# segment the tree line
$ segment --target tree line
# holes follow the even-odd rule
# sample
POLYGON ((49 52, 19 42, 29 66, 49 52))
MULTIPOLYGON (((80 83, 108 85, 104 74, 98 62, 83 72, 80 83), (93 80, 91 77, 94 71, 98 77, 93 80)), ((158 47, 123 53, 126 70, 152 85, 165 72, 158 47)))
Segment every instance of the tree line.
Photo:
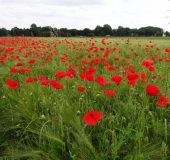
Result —
POLYGON ((103 26, 97 25, 94 30, 92 30, 88 28, 84 28, 83 30, 73 29, 62 28, 58 29, 54 27, 53 28, 49 26, 39 27, 34 23, 32 24, 31 24, 30 28, 23 29, 21 28, 15 27, 10 30, 8 30, 4 28, 0 28, 0 37, 9 36, 33 36, 38 37, 36 36, 42 37, 46 37, 55 36, 64 37, 87 36, 91 37, 98 36, 164 36, 162 35, 170 36, 170 32, 166 31, 165 32, 162 28, 150 26, 144 27, 142 27, 138 29, 131 29, 128 27, 119 26, 117 29, 112 29, 112 27, 108 24, 104 24, 103 26))

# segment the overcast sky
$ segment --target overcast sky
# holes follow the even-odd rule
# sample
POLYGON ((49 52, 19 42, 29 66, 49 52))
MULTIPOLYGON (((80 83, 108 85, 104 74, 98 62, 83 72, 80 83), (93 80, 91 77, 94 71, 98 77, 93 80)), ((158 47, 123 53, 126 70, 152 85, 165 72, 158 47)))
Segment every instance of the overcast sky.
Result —
POLYGON ((168 31, 170 31, 170 24, 167 23, 170 22, 170 0, 0 0, 0 28, 10 29, 14 27, 23 28, 30 28, 30 24, 34 23, 38 26, 53 26, 53 23, 56 28, 81 29, 87 28, 94 29, 98 25, 102 26, 105 24, 109 24, 113 29, 117 29, 119 25, 120 26, 132 28, 137 28, 149 26, 159 27, 168 31))

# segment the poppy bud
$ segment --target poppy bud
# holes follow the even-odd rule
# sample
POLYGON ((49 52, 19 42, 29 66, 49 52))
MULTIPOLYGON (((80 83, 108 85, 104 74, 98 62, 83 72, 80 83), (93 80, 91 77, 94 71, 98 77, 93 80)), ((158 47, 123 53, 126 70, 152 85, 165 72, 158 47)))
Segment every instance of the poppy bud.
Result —
POLYGON ((41 115, 41 119, 44 120, 47 118, 43 115, 41 115))

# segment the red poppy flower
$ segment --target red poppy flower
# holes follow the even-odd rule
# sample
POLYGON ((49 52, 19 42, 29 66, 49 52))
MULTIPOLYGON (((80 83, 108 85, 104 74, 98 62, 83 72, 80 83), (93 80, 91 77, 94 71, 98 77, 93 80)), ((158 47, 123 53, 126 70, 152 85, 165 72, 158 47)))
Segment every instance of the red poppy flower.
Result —
POLYGON ((25 80, 26 83, 30 83, 38 80, 36 79, 38 78, 29 77, 25 80))
POLYGON ((155 71, 154 67, 149 67, 149 71, 155 71))
POLYGON ((151 96, 153 96, 157 95, 160 91, 160 89, 158 87, 151 84, 148 84, 146 87, 146 93, 151 96))
POLYGON ((107 67, 108 71, 114 71, 114 66, 107 66, 106 69, 107 67))
POLYGON ((99 85, 104 86, 106 86, 108 84, 106 80, 101 76, 97 76, 99 77, 96 77, 95 81, 97 81, 99 85))
POLYGON ((49 82, 48 80, 44 79, 43 80, 42 78, 41 83, 43 86, 48 86, 49 82))
POLYGON ((96 68, 93 67, 89 67, 87 71, 91 73, 92 73, 96 72, 96 68))
POLYGON ((170 48, 165 48, 165 52, 170 52, 170 48))
POLYGON ((79 73, 79 76, 83 81, 86 77, 87 76, 83 73, 79 73))
POLYGON ((166 107, 168 102, 169 103, 170 103, 170 99, 166 98, 166 97, 163 93, 157 101, 156 104, 159 106, 166 107))
POLYGON ((19 72, 20 70, 20 73, 24 73, 28 71, 24 68, 20 68, 19 72))
POLYGON ((90 110, 84 115, 83 119, 84 123, 86 123, 88 125, 96 125, 98 121, 98 120, 102 119, 103 116, 101 112, 92 110, 90 110))
POLYGON ((101 91, 105 94, 106 94, 110 97, 117 95, 116 94, 116 92, 112 90, 105 90, 101 91))
POLYGON ((40 81, 45 79, 47 78, 43 75, 39 76, 38 78, 40 81))
POLYGON ((153 75, 152 78, 153 79, 157 78, 157 76, 155 75, 153 75))
POLYGON ((136 73, 132 73, 128 72, 125 74, 127 74, 126 79, 127 77, 128 83, 127 83, 130 87, 131 85, 135 86, 138 84, 136 82, 139 77, 140 76, 136 73))
POLYGON ((18 66, 22 66, 24 65, 20 62, 19 61, 16 65, 16 66, 20 67, 18 66))
POLYGON ((63 87, 63 85, 61 84, 59 84, 59 82, 55 80, 51 80, 50 83, 51 84, 53 88, 58 89, 64 88, 63 87))
POLYGON ((94 79, 94 77, 93 73, 92 73, 88 71, 86 71, 85 74, 85 78, 89 81, 93 81, 94 79))
POLYGON ((76 73, 76 70, 71 67, 70 66, 67 72, 67 73, 74 74, 76 73))
POLYGON ((65 78, 66 77, 66 73, 61 71, 57 72, 55 74, 57 78, 65 78))
POLYGON ((141 73, 140 76, 142 82, 146 82, 146 74, 145 73, 141 73))
POLYGON ((114 60, 117 61, 119 60, 119 57, 114 57, 114 60))
POLYGON ((114 75, 111 77, 111 81, 115 82, 116 85, 119 85, 121 82, 123 78, 121 78, 123 77, 118 75, 114 75))
POLYGON ((81 86, 79 86, 77 87, 78 91, 83 92, 85 91, 85 88, 81 86))
POLYGON ((149 68, 153 66, 154 62, 150 60, 143 60, 142 63, 143 66, 147 68, 149 68))
POLYGON ((30 64, 31 64, 35 63, 35 59, 31 59, 27 62, 30 64))
POLYGON ((10 78, 7 78, 6 81, 6 85, 11 89, 19 88, 19 84, 18 81, 14 81, 10 78))
POLYGON ((10 68, 10 72, 13 73, 17 73, 17 69, 15 68, 10 68))

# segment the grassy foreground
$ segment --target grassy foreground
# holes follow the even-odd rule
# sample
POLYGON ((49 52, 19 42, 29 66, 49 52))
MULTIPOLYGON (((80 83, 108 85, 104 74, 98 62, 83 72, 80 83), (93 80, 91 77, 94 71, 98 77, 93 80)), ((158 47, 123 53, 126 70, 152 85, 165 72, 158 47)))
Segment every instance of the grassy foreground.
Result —
POLYGON ((54 160, 150 160, 163 160, 170 159, 170 71, 170 38, 165 37, 161 38, 102 38, 34 38, 15 37, 11 38, 0 38, 0 159, 5 160, 39 160, 43 159, 54 160))

